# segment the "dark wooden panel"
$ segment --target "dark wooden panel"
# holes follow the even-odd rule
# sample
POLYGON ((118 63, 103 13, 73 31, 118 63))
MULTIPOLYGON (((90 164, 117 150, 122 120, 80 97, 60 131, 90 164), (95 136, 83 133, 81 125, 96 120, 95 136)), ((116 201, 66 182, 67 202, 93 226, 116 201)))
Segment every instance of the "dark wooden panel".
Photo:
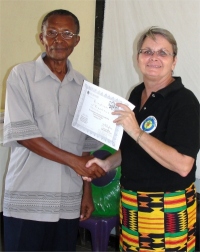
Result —
POLYGON ((105 0, 96 0, 96 8, 95 27, 95 33, 94 52, 94 65, 93 78, 93 82, 94 84, 99 85, 99 77, 101 65, 101 56, 102 38, 103 26, 104 16, 105 0))

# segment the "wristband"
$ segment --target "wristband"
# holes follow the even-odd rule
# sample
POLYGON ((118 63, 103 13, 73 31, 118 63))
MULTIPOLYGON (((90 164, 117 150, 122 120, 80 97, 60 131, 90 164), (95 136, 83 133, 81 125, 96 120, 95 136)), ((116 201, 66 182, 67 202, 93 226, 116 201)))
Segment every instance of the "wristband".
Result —
POLYGON ((139 144, 140 139, 144 132, 145 131, 141 130, 137 138, 136 143, 139 144))

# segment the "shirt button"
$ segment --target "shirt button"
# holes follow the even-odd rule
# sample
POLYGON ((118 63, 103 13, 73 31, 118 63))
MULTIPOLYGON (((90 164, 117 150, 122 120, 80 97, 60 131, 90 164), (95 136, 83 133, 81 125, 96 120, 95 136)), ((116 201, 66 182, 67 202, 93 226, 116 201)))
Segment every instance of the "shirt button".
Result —
POLYGON ((146 110, 146 107, 144 107, 144 110, 146 110))
POLYGON ((155 97, 155 94, 152 94, 152 97, 155 97))

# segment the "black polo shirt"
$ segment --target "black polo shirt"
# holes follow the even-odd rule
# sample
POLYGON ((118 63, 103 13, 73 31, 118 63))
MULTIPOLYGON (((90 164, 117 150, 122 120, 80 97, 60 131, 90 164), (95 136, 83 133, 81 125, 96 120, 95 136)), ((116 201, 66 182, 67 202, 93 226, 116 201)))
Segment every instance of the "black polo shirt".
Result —
MULTIPOLYGON (((153 92, 141 110, 140 109, 141 95, 144 88, 144 83, 137 86, 132 92, 130 96, 129 101, 135 105, 134 111, 137 120, 141 128, 161 141, 174 148, 181 153, 192 157, 196 159, 200 146, 200 138, 199 134, 200 128, 200 106, 198 100, 192 92, 184 87, 180 77, 174 77, 175 81, 167 87, 156 92, 153 92)), ((161 165, 152 158, 125 132, 124 132, 120 148, 122 155, 122 168, 121 185, 126 189, 137 191, 173 191, 187 188, 191 183, 195 181, 196 161, 190 173, 185 177, 180 176, 179 174, 169 170, 161 165)))

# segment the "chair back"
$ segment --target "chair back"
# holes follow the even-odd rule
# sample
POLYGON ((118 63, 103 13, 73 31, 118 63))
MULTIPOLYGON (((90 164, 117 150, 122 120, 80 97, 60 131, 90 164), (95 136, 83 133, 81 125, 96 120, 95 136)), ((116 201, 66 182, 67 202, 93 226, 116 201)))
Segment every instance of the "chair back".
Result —
MULTIPOLYGON (((95 209, 95 210, 92 215, 93 216, 104 216, 106 217, 115 216, 119 214, 119 210, 120 190, 120 184, 121 168, 120 166, 115 169, 107 173, 106 174, 106 175, 96 179, 92 180, 92 192, 95 209)), ((116 151, 105 144, 101 149, 98 150, 93 152, 92 155, 98 158, 103 160, 105 159, 116 151)))

